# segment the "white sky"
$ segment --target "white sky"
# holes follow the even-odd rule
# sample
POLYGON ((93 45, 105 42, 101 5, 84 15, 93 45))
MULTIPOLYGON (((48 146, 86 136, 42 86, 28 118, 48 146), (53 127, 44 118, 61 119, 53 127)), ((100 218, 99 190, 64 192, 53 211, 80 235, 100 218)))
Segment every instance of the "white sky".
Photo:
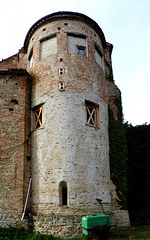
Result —
POLYGON ((112 56, 113 70, 115 82, 122 92, 122 96, 124 119, 125 123, 127 121, 133 125, 138 125, 147 123, 150 124, 150 110, 149 106, 150 100, 150 0, 40 0, 0 0, 0 27, 1 31, 0 44, 0 60, 4 59, 12 55, 16 54, 23 45, 25 37, 30 27, 38 20, 46 15, 59 11, 73 11, 85 14, 97 22, 103 31, 105 36, 106 40, 114 45, 112 56))

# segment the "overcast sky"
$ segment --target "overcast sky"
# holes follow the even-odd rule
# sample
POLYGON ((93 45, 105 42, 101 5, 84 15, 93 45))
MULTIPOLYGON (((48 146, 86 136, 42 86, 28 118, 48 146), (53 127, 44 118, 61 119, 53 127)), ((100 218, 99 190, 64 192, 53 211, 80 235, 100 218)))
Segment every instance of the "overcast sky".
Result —
POLYGON ((115 83, 120 89, 122 93, 123 110, 124 118, 124 122, 129 121, 133 126, 147 123, 150 124, 150 43, 150 0, 40 0, 0 0, 1 5, 0 10, 0 26, 1 30, 0 45, 0 61, 12 55, 16 54, 23 45, 25 37, 30 27, 38 20, 46 15, 59 11, 73 11, 85 14, 97 22, 103 31, 107 42, 111 42, 114 46, 112 56, 113 70, 115 83))

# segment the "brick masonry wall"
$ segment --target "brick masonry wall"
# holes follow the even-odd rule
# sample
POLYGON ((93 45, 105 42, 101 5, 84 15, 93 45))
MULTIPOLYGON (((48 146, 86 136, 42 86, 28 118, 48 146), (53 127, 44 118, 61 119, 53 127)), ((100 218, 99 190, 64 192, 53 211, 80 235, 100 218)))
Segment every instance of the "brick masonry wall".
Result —
POLYGON ((18 53, 12 56, 2 60, 1 62, 0 60, 0 70, 5 71, 3 70, 18 69, 27 69, 27 56, 22 48, 18 53))
POLYGON ((1 135, 0 133, 1 140, 0 144, 1 176, 1 188, 0 195, 1 193, 0 204, 0 212, 3 213, 13 215, 19 215, 22 213, 25 199, 27 184, 29 180, 29 176, 30 164, 27 159, 28 139, 29 130, 30 126, 29 121, 30 123, 30 83, 27 72, 24 70, 12 70, 8 71, 0 71, 0 97, 1 119, 1 135))

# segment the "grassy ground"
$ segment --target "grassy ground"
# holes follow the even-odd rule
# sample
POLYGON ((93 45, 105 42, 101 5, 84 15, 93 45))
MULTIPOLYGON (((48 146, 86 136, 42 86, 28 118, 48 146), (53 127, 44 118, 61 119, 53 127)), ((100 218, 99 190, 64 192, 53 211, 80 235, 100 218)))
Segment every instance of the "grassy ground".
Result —
POLYGON ((110 240, 118 240, 122 239, 123 240, 130 240, 128 239, 136 240, 150 240, 150 225, 146 225, 146 226, 133 227, 129 228, 124 228, 116 229, 112 230, 110 236, 110 240))
MULTIPOLYGON (((110 236, 109 240, 132 240, 150 240, 150 225, 148 226, 144 226, 128 228, 124 228, 116 229, 112 230, 110 236)), ((0 228, 0 240, 60 240, 62 239, 55 238, 51 235, 47 235, 31 233, 27 232, 23 229, 16 229, 11 227, 9 228, 0 228)), ((86 237, 84 236, 80 238, 75 238, 71 240, 86 240, 86 237)))

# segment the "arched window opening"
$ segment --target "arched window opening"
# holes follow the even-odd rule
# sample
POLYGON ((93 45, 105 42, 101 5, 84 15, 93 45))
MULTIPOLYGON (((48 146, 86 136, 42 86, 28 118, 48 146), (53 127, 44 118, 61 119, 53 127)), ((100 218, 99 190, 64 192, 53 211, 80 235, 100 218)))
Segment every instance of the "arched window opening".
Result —
POLYGON ((59 187, 59 204, 62 206, 64 206, 68 204, 68 194, 67 183, 65 181, 61 181, 63 182, 60 182, 59 187))

